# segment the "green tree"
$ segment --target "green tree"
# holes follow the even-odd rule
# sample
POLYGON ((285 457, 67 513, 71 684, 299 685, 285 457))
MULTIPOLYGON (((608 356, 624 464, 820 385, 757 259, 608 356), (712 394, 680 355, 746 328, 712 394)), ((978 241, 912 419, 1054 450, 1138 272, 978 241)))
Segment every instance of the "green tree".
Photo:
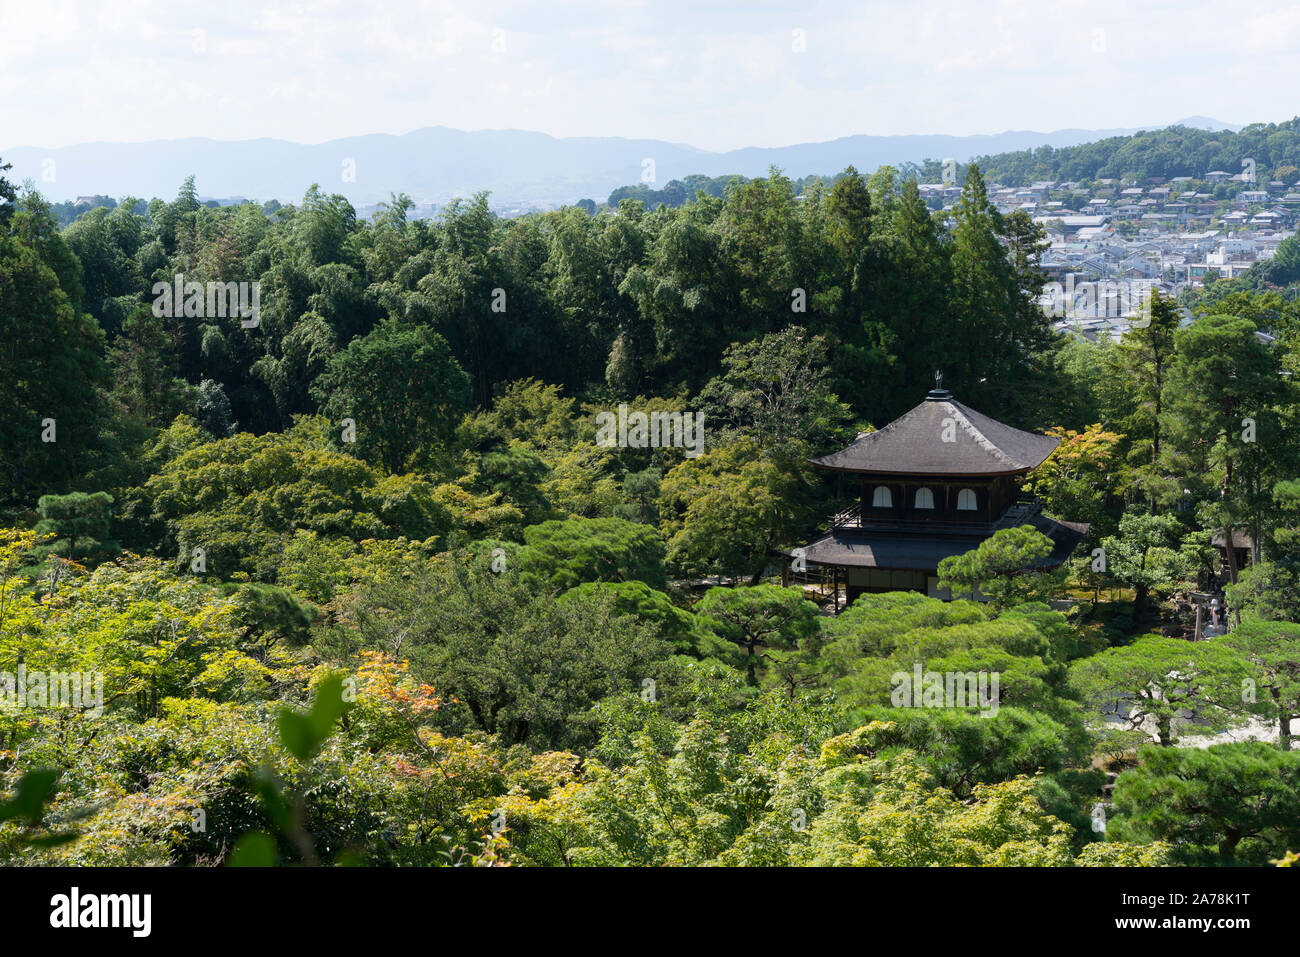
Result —
POLYGON ((1241 571, 1237 583, 1226 585, 1224 590, 1228 606, 1237 619, 1256 618, 1268 621, 1288 621, 1300 618, 1300 560, 1282 558, 1277 561, 1267 561, 1252 565, 1241 571))
POLYGON ((250 642, 258 638, 266 649, 280 641, 302 646, 309 639, 310 629, 317 617, 315 609, 299 600, 287 589, 260 583, 223 584, 219 592, 233 597, 233 618, 243 629, 242 640, 250 642))
MULTIPOLYGON (((0 175, 0 229, 7 227, 9 220, 12 216, 17 200, 17 192, 15 186, 2 175, 0 175)), ((12 169, 12 164, 0 161, 0 174, 12 169)))
POLYGON ((471 384, 441 336, 425 328, 387 322, 331 358, 313 387, 323 413, 340 423, 345 417, 355 421, 357 449, 369 460, 397 473, 412 465, 419 456, 450 441, 461 416, 468 408, 471 384))
POLYGON ((946 381, 978 407, 984 402, 1001 409, 1019 400, 1010 392, 1018 381, 1014 318, 1020 310, 1015 274, 1001 243, 1002 219, 989 199, 984 179, 977 164, 970 164, 956 212, 956 222, 952 230, 952 251, 951 334, 948 340, 946 381))
POLYGON ((1100 423, 1095 423, 1080 431, 1058 428, 1050 429, 1047 434, 1060 438, 1061 442, 1025 482, 1025 489, 1041 499, 1046 511, 1071 521, 1097 523, 1113 521, 1106 511, 1118 483, 1116 453, 1123 436, 1103 429, 1100 423))
POLYGON ((954 709, 908 709, 874 708, 854 715, 858 720, 867 717, 887 724, 875 737, 884 754, 907 749, 934 778, 937 784, 962 799, 969 797, 974 786, 1009 780, 1041 771, 1056 772, 1086 754, 1086 744, 1051 717, 1031 709, 1005 706, 992 713, 954 709))
POLYGON ((848 410, 828 388, 825 342, 818 336, 808 340, 802 327, 791 326, 781 332, 767 335, 760 341, 730 346, 723 358, 724 373, 710 382, 700 395, 715 442, 723 443, 742 438, 755 442, 764 455, 792 458, 823 450, 845 438, 848 410))
MULTIPOLYGON (((1264 508, 1268 507, 1276 463, 1287 454, 1290 444, 1284 439, 1274 407, 1288 392, 1279 373, 1278 357, 1257 338, 1253 321, 1224 315, 1205 316, 1175 334, 1176 356, 1169 369, 1164 402, 1169 414, 1171 437, 1184 468, 1218 482, 1220 501, 1211 510, 1210 519, 1229 542, 1233 528, 1247 527, 1257 543, 1262 537, 1264 508)), ((1235 583, 1238 573, 1234 551, 1227 549, 1229 577, 1235 583)))
POLYGON ((718 637, 707 624, 690 611, 676 606, 665 592, 652 588, 643 581, 632 580, 616 582, 586 582, 561 594, 561 600, 584 602, 612 595, 616 612, 633 616, 640 621, 657 625, 660 636, 671 644, 676 652, 704 659, 712 659, 735 665, 740 659, 737 648, 726 640, 718 637))
POLYGON ((353 540, 407 538, 422 540, 446 535, 453 518, 435 497, 431 483, 417 476, 387 476, 358 460, 323 448, 326 442, 304 427, 287 434, 251 435, 243 433, 227 439, 199 443, 165 462, 135 495, 152 516, 167 528, 167 553, 179 551, 184 567, 192 566, 196 548, 203 550, 205 573, 225 579, 239 570, 268 582, 274 580, 285 547, 300 529, 353 540))
POLYGON ((1291 750, 1291 721, 1300 717, 1300 625, 1284 622, 1253 619, 1244 621, 1223 639, 1224 643, 1240 652, 1258 670, 1259 686, 1257 691, 1264 698, 1263 707, 1278 724, 1280 750, 1291 750))
POLYGON ((1187 570, 1176 547, 1183 531, 1182 523, 1174 515, 1155 515, 1131 508, 1120 520, 1119 534, 1103 539, 1102 544, 1107 572, 1115 579, 1134 588, 1134 620, 1144 621, 1150 591, 1172 589, 1187 570))
POLYGON ((51 534, 66 541, 66 554, 69 559, 83 558, 100 550, 114 547, 108 540, 114 498, 106 492, 87 493, 76 492, 66 495, 45 495, 38 500, 37 511, 41 518, 35 529, 38 534, 51 534))
POLYGON ((1165 387, 1176 353, 1176 335, 1181 319, 1176 302, 1152 290, 1150 302, 1144 304, 1140 322, 1131 324, 1112 355, 1120 377, 1125 384, 1133 404, 1133 413, 1118 425, 1129 435, 1133 454, 1140 459, 1135 470, 1140 486, 1147 494, 1150 510, 1154 514, 1157 500, 1168 502, 1182 490, 1170 488, 1162 473, 1162 440, 1165 427, 1165 387))
POLYGON ((1183 749, 1147 747, 1140 752, 1138 767, 1119 776, 1114 793, 1114 815, 1107 834, 1117 840, 1144 843, 1164 841, 1172 845, 1176 859, 1183 863, 1265 864, 1300 843, 1300 754, 1286 754, 1262 742, 1244 742, 1183 749))
POLYGON ((525 544, 518 556, 520 575, 546 588, 565 590, 586 582, 642 581, 652 588, 663 590, 667 585, 664 569, 664 546, 654 528, 614 518, 554 520, 527 527, 524 531, 525 544))
POLYGON ((837 391, 849 401, 860 416, 886 421, 905 411, 930 384, 935 370, 949 368, 951 359, 948 293, 951 289, 950 246, 944 242, 914 180, 905 181, 900 198, 880 205, 879 216, 867 244, 853 251, 851 291, 844 304, 846 329, 836 346, 837 391))
POLYGON ((499 450, 485 453, 476 461, 469 485, 476 490, 495 494, 499 501, 516 506, 522 512, 524 523, 533 524, 545 521, 556 513, 543 490, 543 485, 550 473, 549 467, 536 453, 519 444, 499 450))
POLYGON ((817 634, 819 613, 816 605, 805 598, 800 588, 782 588, 775 585, 758 585, 738 588, 714 587, 707 592, 693 611, 718 635, 744 649, 746 670, 751 683, 758 683, 758 659, 767 658, 775 669, 789 678, 791 672, 780 667, 787 656, 817 634))
POLYGON ((598 721, 592 705, 611 694, 642 692, 646 679, 667 685, 664 663, 670 650, 651 624, 615 612, 613 595, 596 595, 588 602, 556 602, 550 595, 538 594, 508 568, 499 574, 482 565, 466 565, 461 556, 446 554, 434 562, 403 569, 400 575, 361 587, 348 611, 365 645, 410 658, 413 673, 456 701, 448 710, 449 721, 456 711, 487 734, 499 734, 505 742, 546 749, 591 745, 598 721))
POLYGON ((1158 744, 1169 748, 1176 743, 1179 730, 1174 720, 1188 711, 1201 718, 1229 721, 1242 710, 1243 680, 1251 676, 1251 667, 1234 648, 1214 642, 1189 642, 1182 639, 1145 635, 1130 645, 1108 649, 1070 665, 1070 686, 1093 715, 1117 719, 1145 736, 1153 731, 1158 744))
POLYGON ((943 559, 938 565, 939 587, 952 590, 954 596, 969 596, 978 591, 989 598, 995 608, 1002 609, 1015 604, 1037 600, 1053 592, 1059 585, 1059 580, 1041 570, 1042 561, 1052 553, 1053 545, 1050 539, 1029 525, 1000 530, 969 552, 943 559))
POLYGON ((158 428, 170 423, 179 414, 192 411, 196 400, 194 389, 177 375, 176 344, 159 319, 155 318, 147 308, 141 307, 129 316, 109 352, 109 361, 114 379, 113 397, 124 409, 150 427, 158 428))
POLYGON ((660 509, 663 533, 668 538, 668 564, 680 573, 690 575, 725 573, 748 575, 751 584, 757 584, 770 560, 770 550, 799 534, 810 515, 806 480, 801 471, 790 471, 763 458, 753 441, 740 441, 681 462, 664 477, 661 486, 660 509))
MULTIPOLYGON (((108 369, 102 358, 103 336, 92 317, 80 312, 80 292, 69 296, 56 270, 44 261, 41 247, 16 236, 0 235, 0 377, 5 386, 0 391, 0 470, 6 478, 0 498, 11 503, 26 500, 34 490, 52 492, 65 490, 101 463, 106 424, 101 397, 108 384, 108 369)), ((19 211, 15 223, 27 215, 19 211)))

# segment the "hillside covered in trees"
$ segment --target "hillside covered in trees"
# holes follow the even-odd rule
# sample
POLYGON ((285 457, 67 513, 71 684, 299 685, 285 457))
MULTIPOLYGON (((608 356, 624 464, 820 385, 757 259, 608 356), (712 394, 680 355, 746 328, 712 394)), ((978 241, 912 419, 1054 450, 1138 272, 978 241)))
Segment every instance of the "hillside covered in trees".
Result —
POLYGON ((1300 117, 1281 123, 1253 123, 1236 132, 1176 126, 1127 136, 1111 137, 1082 145, 1058 148, 1044 146, 1037 149, 977 157, 975 161, 991 181, 1020 186, 1036 181, 1093 181, 1104 178, 1143 181, 1156 177, 1166 180, 1184 176, 1199 179, 1207 172, 1221 170, 1235 175, 1242 171, 1242 159, 1253 159, 1259 169, 1291 185, 1300 174, 1300 117))
MULTIPOLYGON (((1238 131, 1203 129, 1178 125, 1127 135, 1107 137, 1079 145, 1059 147, 1046 145, 1032 149, 978 156, 973 161, 988 182, 1009 186, 1027 186, 1034 182, 1085 183, 1107 180, 1141 183, 1187 177, 1199 183, 1209 171, 1222 171, 1236 176, 1243 171, 1243 160, 1253 160, 1256 180, 1278 179, 1292 187, 1300 176, 1300 117, 1278 124, 1254 123, 1238 131)), ((720 198, 730 182, 749 182, 745 177, 692 175, 667 183, 661 188, 645 184, 623 186, 610 193, 608 205, 615 208, 623 198, 641 199, 649 209, 661 203, 675 208, 693 200, 698 192, 720 198)), ((893 175, 926 183, 945 183, 945 159, 934 157, 899 165, 893 175)), ((816 184, 830 190, 844 173, 813 172, 793 181, 799 194, 816 184)), ((947 175, 965 177, 971 163, 952 161, 947 175)))
POLYGON ((930 213, 914 183, 889 169, 796 185, 778 172, 654 210, 636 199, 501 220, 480 196, 433 221, 409 220, 403 195, 365 222, 343 198, 312 187, 297 206, 202 206, 190 181, 174 199, 96 206, 63 227, 40 193, 0 183, 0 673, 34 681, 0 686, 0 862, 15 864, 1009 865, 1270 864, 1300 850, 1300 755, 1289 747, 1300 691, 1299 307, 1275 292, 1221 285, 1188 326, 1158 297, 1149 322, 1115 345, 1055 334, 1037 303, 1042 232, 1023 214, 999 215, 973 166, 953 215, 930 213), (958 601, 898 591, 866 595, 838 615, 814 582, 781 586, 773 554, 814 534, 832 509, 834 485, 808 463, 920 402, 938 370, 960 401, 1020 428, 1051 432, 1062 441, 1023 490, 1090 536, 1067 568, 1021 573, 1043 544, 1021 528, 939 569, 958 601), (631 411, 703 415, 699 448, 600 441, 600 415, 631 411), (999 697, 971 707, 899 700, 894 677, 914 670, 999 675, 999 697), (1224 585, 1234 619, 1228 634, 1188 641, 1189 592, 1224 585), (34 676, 69 676, 102 691, 93 707, 56 706, 34 676), (1250 538, 1248 566, 1220 562, 1214 535, 1250 538), (210 283, 233 297, 243 283, 256 299, 212 310, 210 283), (1250 727, 1260 740, 1187 745, 1250 727))

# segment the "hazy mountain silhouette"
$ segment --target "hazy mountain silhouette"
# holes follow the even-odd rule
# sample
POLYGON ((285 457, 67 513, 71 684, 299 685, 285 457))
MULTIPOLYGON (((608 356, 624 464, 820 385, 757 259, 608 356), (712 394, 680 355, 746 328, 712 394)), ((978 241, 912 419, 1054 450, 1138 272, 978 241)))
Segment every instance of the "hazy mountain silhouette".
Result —
MULTIPOLYGON (((542 133, 514 130, 467 131, 430 126, 403 135, 371 134, 309 145, 268 138, 233 141, 198 138, 130 143, 88 143, 53 149, 34 147, 0 148, 0 156, 14 165, 10 180, 32 179, 47 199, 59 201, 92 194, 171 198, 185 177, 194 173, 199 192, 206 196, 238 196, 295 203, 314 182, 359 204, 387 199, 392 191, 406 192, 418 202, 440 202, 489 189, 495 201, 571 202, 586 197, 602 202, 615 187, 641 182, 649 159, 658 185, 691 174, 760 176, 774 164, 793 177, 839 172, 850 164, 867 173, 882 164, 950 158, 963 162, 974 156, 1046 146, 1063 147, 1134 132, 1138 129, 1027 131, 968 136, 926 135, 882 136, 856 135, 819 143, 715 152, 660 140, 607 137, 556 138, 542 133)), ((1200 128, 1237 130, 1241 127, 1193 116, 1179 123, 1200 128)))

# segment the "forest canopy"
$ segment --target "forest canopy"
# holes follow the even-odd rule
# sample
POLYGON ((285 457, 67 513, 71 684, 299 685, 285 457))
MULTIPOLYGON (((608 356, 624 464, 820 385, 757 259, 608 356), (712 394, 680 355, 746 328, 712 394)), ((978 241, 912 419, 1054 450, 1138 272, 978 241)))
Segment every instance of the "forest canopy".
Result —
POLYGON ((172 200, 122 197, 64 217, 32 188, 0 187, 0 788, 0 862, 30 864, 1004 865, 1269 864, 1299 847, 1300 768, 1289 744, 1297 699, 1300 511, 1296 433, 1300 331, 1295 302, 1245 283, 1197 303, 1192 322, 1157 296, 1150 321, 1113 344, 1056 333, 1038 303, 1044 234, 1025 213, 999 213, 975 164, 952 211, 933 213, 900 171, 680 183, 685 198, 632 190, 612 201, 501 219, 480 194, 423 221, 400 193, 366 220, 342 197, 312 186, 297 205, 204 205, 191 178, 172 200), (1020 489, 1088 537, 1066 567, 1035 568, 1053 545, 1031 527, 1012 525, 939 569, 956 600, 898 590, 863 594, 847 608, 813 575, 790 579, 780 557, 822 530, 837 507, 835 483, 810 463, 922 402, 937 374, 963 404, 1060 442, 1020 489), (258 290, 256 312, 158 309, 158 284, 258 290), (1200 643, 1185 640, 1192 591, 1225 585, 1236 628, 1200 643), (983 677, 981 697, 963 701, 898 694, 901 681, 932 674, 983 677), (1195 735, 1249 727, 1271 740, 1185 749, 1195 735), (1216 552, 1214 537, 1248 541, 1248 562, 1216 552), (600 415, 622 417, 619 442, 600 440, 600 415))

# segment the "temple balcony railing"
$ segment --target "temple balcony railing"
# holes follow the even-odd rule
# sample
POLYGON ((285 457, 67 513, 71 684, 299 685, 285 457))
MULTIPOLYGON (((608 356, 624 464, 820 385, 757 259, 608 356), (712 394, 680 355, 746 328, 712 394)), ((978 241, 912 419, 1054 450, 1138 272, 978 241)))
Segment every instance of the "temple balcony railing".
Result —
POLYGON ((1030 522, 1041 510, 1041 503, 1032 497, 1021 496, 993 521, 983 520, 949 521, 934 517, 909 517, 905 514, 873 515, 864 519, 861 502, 855 502, 831 517, 828 524, 828 531, 863 529, 891 531, 969 534, 986 534, 1030 522))

